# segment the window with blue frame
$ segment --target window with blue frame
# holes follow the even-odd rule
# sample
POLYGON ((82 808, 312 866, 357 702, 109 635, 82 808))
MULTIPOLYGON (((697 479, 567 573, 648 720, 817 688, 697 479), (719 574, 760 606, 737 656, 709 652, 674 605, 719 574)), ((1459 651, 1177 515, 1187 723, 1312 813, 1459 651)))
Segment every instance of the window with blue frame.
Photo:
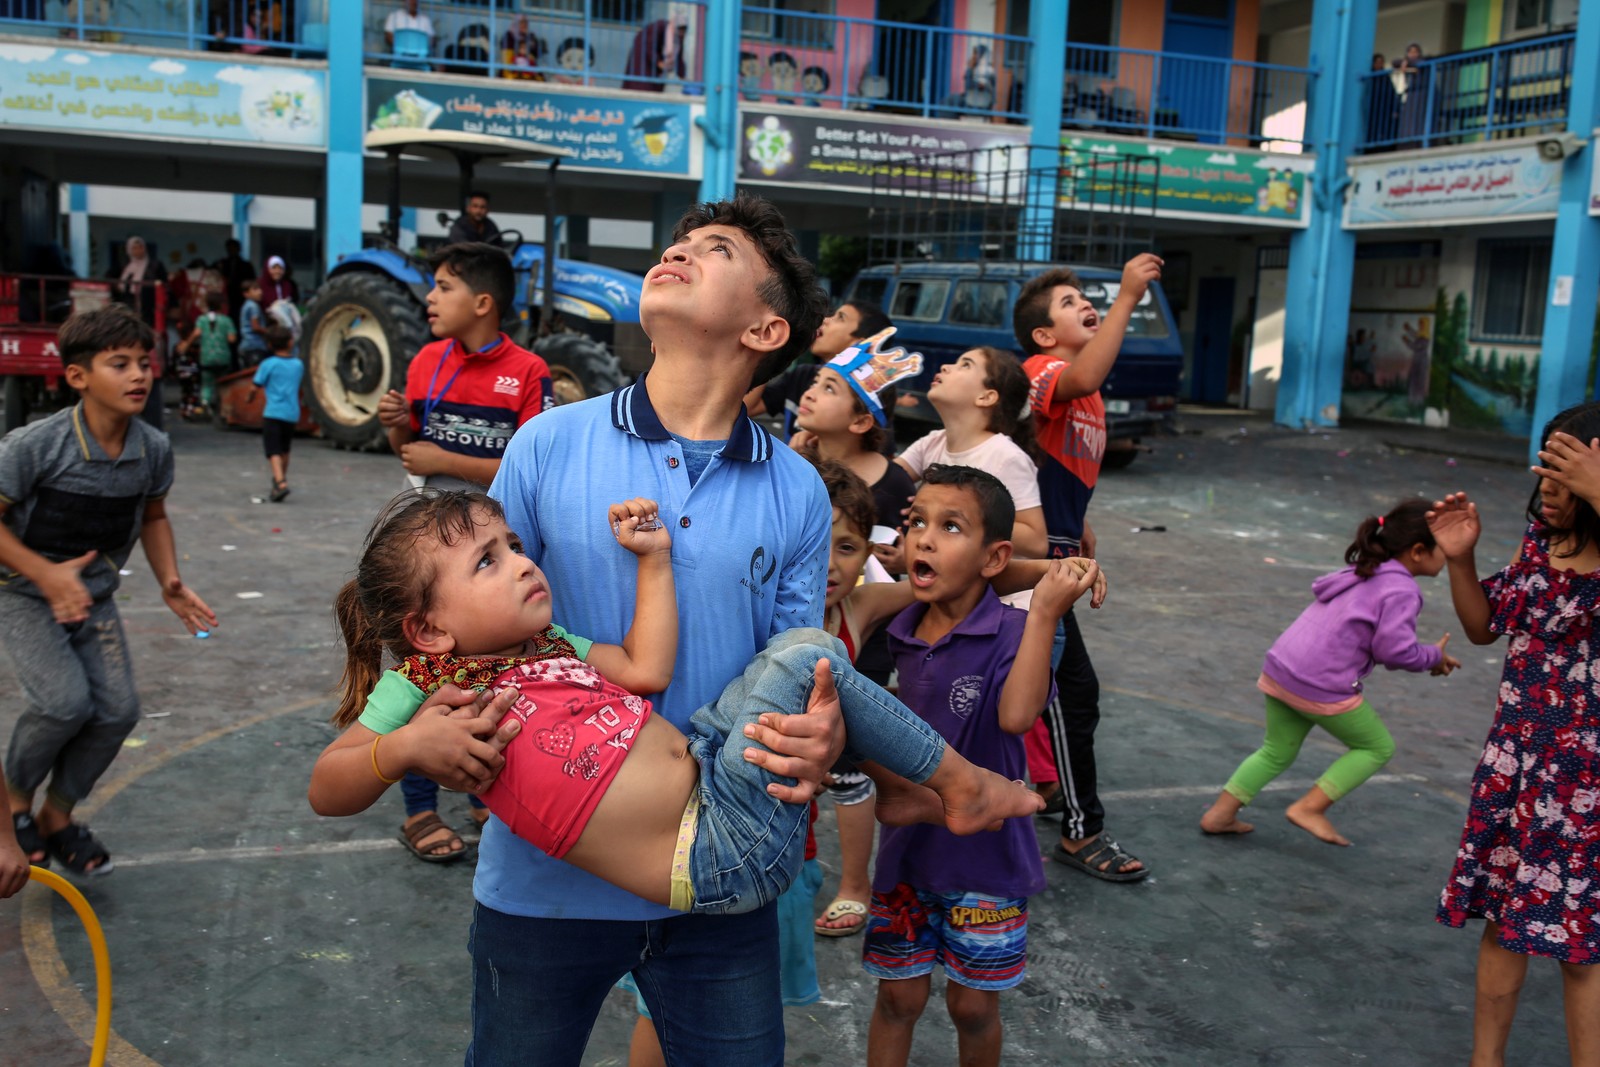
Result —
POLYGON ((1551 238, 1480 239, 1478 245, 1472 314, 1472 341, 1538 345, 1541 341, 1545 302, 1549 282, 1551 238))
POLYGON ((741 35, 744 39, 805 48, 830 49, 834 46, 835 22, 831 20, 836 11, 835 0, 758 0, 743 9, 741 16, 741 35), (795 17, 804 15, 829 16, 824 18, 795 17))

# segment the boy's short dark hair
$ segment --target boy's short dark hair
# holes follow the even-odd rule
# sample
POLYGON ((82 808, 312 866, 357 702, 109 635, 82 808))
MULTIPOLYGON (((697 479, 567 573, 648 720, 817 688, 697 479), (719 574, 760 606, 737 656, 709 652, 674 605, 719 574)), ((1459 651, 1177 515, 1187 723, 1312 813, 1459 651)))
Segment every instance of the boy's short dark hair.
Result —
POLYGON ((768 354, 757 366, 750 385, 763 385, 808 348, 828 309, 827 296, 817 283, 814 265, 799 253, 794 237, 777 208, 765 199, 742 191, 731 200, 701 203, 690 208, 679 220, 672 234, 673 244, 683 240, 691 231, 713 225, 728 225, 742 230, 751 240, 773 273, 757 290, 758 297, 790 326, 788 343, 768 354))
POLYGON ((869 539, 876 519, 876 504, 871 490, 861 478, 841 462, 807 454, 822 478, 831 505, 840 512, 842 518, 865 539, 869 539))
POLYGON ((1060 286, 1070 286, 1082 292, 1083 287, 1079 276, 1069 268, 1062 267, 1050 270, 1028 281, 1019 294, 1013 312, 1013 328, 1015 337, 1021 350, 1028 356, 1039 354, 1041 348, 1031 339, 1034 329, 1051 326, 1049 301, 1052 290, 1060 286))
POLYGON ((248 278, 241 283, 240 288, 241 293, 245 293, 253 289, 260 292, 261 286, 259 279, 255 278, 248 278))
POLYGON ((879 305, 865 300, 852 299, 843 302, 843 306, 852 307, 857 313, 859 321, 853 336, 860 338, 866 338, 892 326, 893 322, 879 305))
POLYGON ((461 242, 444 246, 431 254, 428 260, 429 269, 435 273, 444 266, 474 294, 488 294, 494 302, 497 312, 497 321, 510 310, 514 302, 515 280, 511 259, 504 250, 483 242, 461 242))
POLYGON ((95 356, 110 349, 126 347, 140 347, 147 353, 153 351, 156 341, 153 329, 128 307, 120 304, 112 304, 102 309, 71 315, 58 331, 57 343, 63 367, 75 365, 90 369, 95 356))
POLYGON ((1015 521, 1015 505, 1010 493, 999 479, 985 471, 972 467, 949 464, 931 464, 923 473, 923 485, 939 485, 954 486, 969 491, 979 504, 986 544, 1011 539, 1015 521))
POLYGON ((226 296, 222 293, 213 291, 205 294, 205 304, 208 310, 218 312, 225 310, 226 306, 226 296))
POLYGON ((276 321, 272 321, 263 326, 260 332, 261 337, 272 353, 279 353, 287 350, 292 346, 294 339, 292 331, 281 323, 276 321))
POLYGON ((469 201, 473 199, 483 199, 486 203, 491 201, 490 194, 486 191, 480 189, 476 189, 469 192, 467 199, 469 201))

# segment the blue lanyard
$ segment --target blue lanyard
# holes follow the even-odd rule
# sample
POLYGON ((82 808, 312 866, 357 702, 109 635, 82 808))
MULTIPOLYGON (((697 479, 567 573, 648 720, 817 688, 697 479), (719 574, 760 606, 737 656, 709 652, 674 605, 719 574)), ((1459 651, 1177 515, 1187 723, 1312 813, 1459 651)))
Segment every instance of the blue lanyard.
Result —
MULTIPOLYGON (((431 424, 431 416, 465 366, 464 358, 436 395, 433 391, 439 375, 456 345, 456 341, 451 339, 436 365, 423 401, 422 424, 425 437, 431 424)), ((498 334, 493 341, 479 349, 475 354, 480 355, 499 345, 502 338, 498 334)))

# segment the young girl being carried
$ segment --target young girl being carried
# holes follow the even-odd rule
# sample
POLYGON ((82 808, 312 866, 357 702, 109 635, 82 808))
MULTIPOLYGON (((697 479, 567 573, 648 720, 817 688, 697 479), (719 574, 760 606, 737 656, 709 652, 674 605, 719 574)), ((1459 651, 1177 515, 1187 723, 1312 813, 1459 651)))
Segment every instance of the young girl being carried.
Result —
POLYGON ((1328 808, 1378 771, 1394 754, 1394 740, 1363 694, 1363 679, 1376 665, 1444 676, 1461 664, 1445 652, 1448 633, 1432 646, 1418 641, 1415 624, 1423 602, 1415 577, 1438 575, 1446 560, 1427 523, 1428 502, 1418 499, 1405 501, 1385 516, 1365 518, 1345 554, 1347 567, 1317 579, 1311 587, 1316 598, 1270 648, 1256 686, 1266 697, 1266 735, 1261 747, 1241 763, 1200 823, 1209 834, 1250 832, 1255 827, 1238 819, 1239 810, 1292 764, 1312 727, 1320 726, 1351 749, 1330 766, 1307 793, 1288 807, 1289 821, 1329 844, 1348 845, 1326 816, 1328 808))
POLYGON ((1600 870, 1600 710, 1593 663, 1600 640, 1595 621, 1600 602, 1600 404, 1588 403, 1560 412, 1545 429, 1522 545, 1509 565, 1479 583, 1474 552, 1481 529, 1476 506, 1461 492, 1435 504, 1429 520, 1448 563, 1453 602, 1467 637, 1476 644, 1491 644, 1500 634, 1510 634, 1495 716, 1473 781, 1469 811, 1453 870, 1440 898, 1437 921, 1461 928, 1470 917, 1487 919, 1478 952, 1472 1064, 1501 1065, 1530 955, 1560 961, 1571 1064, 1600 1064, 1600 870))
MULTIPOLYGON (((879 774, 878 817, 892 823, 934 821, 958 833, 975 833, 1038 810, 1031 791, 966 761, 915 714, 853 671, 836 642, 820 631, 800 629, 779 634, 718 699, 693 715, 694 737, 685 737, 636 694, 657 692, 669 683, 677 653, 677 611, 668 531, 656 521, 654 501, 632 500, 608 509, 613 535, 639 558, 635 620, 620 645, 593 643, 553 625, 546 577, 522 552, 497 503, 478 492, 405 494, 373 526, 355 578, 340 590, 336 607, 348 654, 336 724, 348 727, 321 755, 313 772, 309 799, 319 814, 352 814, 365 809, 409 768, 422 765, 430 732, 449 720, 437 714, 416 715, 429 692, 446 682, 474 688, 513 687, 519 694, 510 711, 523 724, 505 752, 506 764, 482 798, 510 829, 545 851, 650 901, 685 911, 716 913, 753 910, 777 898, 801 867, 808 808, 769 795, 778 779, 744 759, 746 723, 805 707, 812 685, 836 691, 847 733, 846 756, 879 774), (385 651, 402 661, 397 669, 379 673, 385 651)), ((1092 588, 1095 574, 1062 566, 1042 581, 1069 587, 1073 599, 1092 588)))

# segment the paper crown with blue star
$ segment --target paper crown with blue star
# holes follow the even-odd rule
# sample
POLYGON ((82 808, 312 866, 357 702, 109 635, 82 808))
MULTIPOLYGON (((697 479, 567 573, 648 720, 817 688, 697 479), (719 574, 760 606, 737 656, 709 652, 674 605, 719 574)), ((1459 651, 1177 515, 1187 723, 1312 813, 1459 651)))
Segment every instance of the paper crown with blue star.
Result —
POLYGON ((879 396, 884 389, 898 381, 915 376, 922 371, 924 360, 922 353, 908 352, 903 348, 884 350, 880 347, 897 329, 891 326, 843 350, 826 364, 844 377, 879 425, 887 425, 888 418, 879 396))

